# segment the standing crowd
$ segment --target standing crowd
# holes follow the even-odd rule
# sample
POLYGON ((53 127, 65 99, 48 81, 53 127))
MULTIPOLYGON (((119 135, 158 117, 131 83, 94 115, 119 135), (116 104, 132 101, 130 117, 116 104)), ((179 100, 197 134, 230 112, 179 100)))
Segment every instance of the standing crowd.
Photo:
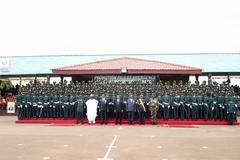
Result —
POLYGON ((181 80, 178 84, 175 80, 171 85, 169 81, 164 83, 160 80, 157 82, 148 82, 144 83, 137 81, 131 83, 127 82, 110 82, 103 80, 92 80, 87 83, 75 81, 75 83, 66 81, 52 84, 45 82, 30 82, 25 86, 23 86, 16 97, 18 117, 19 119, 40 118, 58 118, 71 119, 76 118, 76 123, 84 123, 83 119, 87 117, 89 124, 95 124, 95 118, 99 115, 101 124, 106 124, 109 118, 116 118, 116 124, 122 124, 122 119, 127 117, 129 121, 129 125, 134 124, 137 118, 139 124, 145 124, 145 118, 151 118, 151 123, 156 124, 158 118, 164 118, 165 121, 171 118, 178 120, 190 119, 195 120, 200 119, 209 120, 213 119, 228 120, 228 124, 232 126, 238 110, 238 96, 237 92, 234 92, 234 88, 225 83, 219 84, 215 82, 208 82, 204 81, 200 86, 197 81, 193 85, 189 82, 184 84, 181 80))

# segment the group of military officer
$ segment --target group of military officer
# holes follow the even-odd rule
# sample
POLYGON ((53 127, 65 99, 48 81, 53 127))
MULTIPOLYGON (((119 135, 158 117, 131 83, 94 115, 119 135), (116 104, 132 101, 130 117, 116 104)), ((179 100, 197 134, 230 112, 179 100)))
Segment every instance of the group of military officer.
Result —
MULTIPOLYGON (((41 117, 46 118, 62 118, 67 119, 80 118, 83 124, 83 118, 86 117, 86 107, 85 102, 89 99, 91 94, 92 94, 94 98, 100 102, 101 96, 103 93, 105 101, 106 99, 108 109, 107 118, 116 118, 115 102, 118 94, 123 103, 123 106, 120 118, 131 118, 128 123, 132 124, 134 119, 139 118, 139 123, 144 125, 144 119, 150 117, 152 120, 152 124, 156 124, 156 118, 164 118, 164 120, 168 120, 169 118, 180 119, 194 119, 192 120, 203 119, 207 120, 212 119, 230 120, 230 117, 236 118, 238 99, 238 95, 230 86, 225 83, 219 84, 215 82, 211 83, 204 81, 200 86, 197 81, 194 84, 190 82, 184 84, 181 80, 178 84, 174 80, 172 84, 168 81, 164 83, 160 80, 156 82, 147 82, 143 83, 138 81, 131 82, 110 82, 103 80, 92 80, 87 83, 75 81, 75 83, 66 81, 57 83, 50 84, 49 82, 38 82, 34 83, 31 81, 25 86, 23 86, 16 97, 18 112, 18 118, 37 118, 41 117), (129 114, 129 99, 133 100, 132 114, 129 114)), ((231 120, 228 124, 232 124, 231 120)))

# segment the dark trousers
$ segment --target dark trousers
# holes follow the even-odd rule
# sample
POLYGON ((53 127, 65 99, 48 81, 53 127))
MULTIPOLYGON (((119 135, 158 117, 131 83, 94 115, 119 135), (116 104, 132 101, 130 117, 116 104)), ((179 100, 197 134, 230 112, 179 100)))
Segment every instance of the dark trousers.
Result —
POLYGON ((58 105, 58 110, 57 117, 60 116, 58 117, 63 118, 63 114, 64 116, 63 112, 64 114, 62 106, 64 104, 60 103, 58 105))
POLYGON ((37 106, 32 106, 32 117, 36 118, 37 116, 37 106))
POLYGON ((185 105, 186 113, 186 118, 189 119, 190 119, 190 106, 189 105, 185 105))
POLYGON ((134 124, 134 111, 128 111, 128 114, 129 124, 134 124))
POLYGON ((178 119, 178 107, 179 106, 175 105, 173 111, 174 109, 174 119, 178 119))
POLYGON ((74 105, 71 104, 69 107, 70 118, 73 118, 74 116, 74 105))
POLYGON ((22 108, 20 106, 17 110, 18 116, 18 118, 22 118, 22 108))
POLYGON ((69 106, 68 105, 64 105, 64 119, 67 119, 68 117, 68 110, 69 106))
POLYGON ((218 114, 220 119, 222 120, 223 118, 223 112, 222 107, 218 107, 218 114))
POLYGON ((44 113, 44 118, 49 117, 49 110, 48 105, 44 105, 44 111, 43 109, 44 113))
POLYGON ((145 115, 144 111, 140 111, 139 114, 139 122, 140 124, 144 124, 145 123, 144 120, 144 113, 145 115))
POLYGON ((169 109, 167 105, 165 106, 164 107, 163 113, 164 115, 164 119, 168 119, 169 117, 169 109))
POLYGON ((229 125, 233 125, 234 115, 234 113, 229 113, 228 116, 228 123, 229 125))
POLYGON ((27 109, 28 109, 27 113, 26 117, 27 115, 27 118, 30 118, 32 114, 32 105, 30 104, 29 103, 27 109))
POLYGON ((196 121, 197 117, 197 106, 196 105, 192 105, 192 119, 195 119, 196 121))
POLYGON ((219 116, 218 111, 218 104, 213 104, 214 106, 214 112, 213 113, 214 119, 215 121, 218 117, 219 116))
POLYGON ((101 119, 101 123, 103 123, 107 124, 107 111, 100 111, 101 119))
POLYGON ((203 105, 199 104, 198 109, 198 113, 197 114, 198 118, 201 118, 202 120, 203 116, 203 105))
POLYGON ((83 120, 83 112, 76 112, 77 116, 76 114, 76 121, 77 125, 80 119, 82 124, 84 123, 83 120))
POLYGON ((157 118, 161 118, 162 116, 162 106, 160 104, 157 114, 157 118))
POLYGON ((120 111, 116 111, 116 124, 118 124, 118 118, 120 120, 120 124, 122 124, 122 112, 120 111))
POLYGON ((185 106, 186 105, 182 104, 180 106, 180 111, 181 119, 183 120, 185 118, 186 108, 185 110, 185 106))
POLYGON ((114 109, 113 111, 114 106, 112 105, 110 105, 109 108, 109 118, 114 118, 114 109))
POLYGON ((147 118, 149 118, 150 112, 149 107, 150 106, 146 105, 146 109, 145 116, 147 118))

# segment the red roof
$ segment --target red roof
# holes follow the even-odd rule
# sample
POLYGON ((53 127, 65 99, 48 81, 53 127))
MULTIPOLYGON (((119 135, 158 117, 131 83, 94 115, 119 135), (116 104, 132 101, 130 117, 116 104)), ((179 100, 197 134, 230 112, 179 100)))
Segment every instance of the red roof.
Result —
POLYGON ((104 60, 87 63, 63 67, 52 69, 54 75, 55 74, 108 74, 122 74, 121 69, 122 68, 127 68, 127 74, 200 74, 202 73, 202 69, 193 67, 175 64, 164 62, 152 60, 139 59, 137 58, 121 57, 123 58, 117 58, 108 60, 104 60))

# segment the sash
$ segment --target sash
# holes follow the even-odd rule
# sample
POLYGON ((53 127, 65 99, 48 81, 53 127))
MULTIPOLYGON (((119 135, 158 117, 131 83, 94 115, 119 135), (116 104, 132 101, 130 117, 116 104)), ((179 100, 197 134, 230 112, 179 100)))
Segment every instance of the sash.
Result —
POLYGON ((145 113, 146 111, 145 107, 141 99, 138 100, 140 100, 140 104, 141 104, 144 110, 145 113))

